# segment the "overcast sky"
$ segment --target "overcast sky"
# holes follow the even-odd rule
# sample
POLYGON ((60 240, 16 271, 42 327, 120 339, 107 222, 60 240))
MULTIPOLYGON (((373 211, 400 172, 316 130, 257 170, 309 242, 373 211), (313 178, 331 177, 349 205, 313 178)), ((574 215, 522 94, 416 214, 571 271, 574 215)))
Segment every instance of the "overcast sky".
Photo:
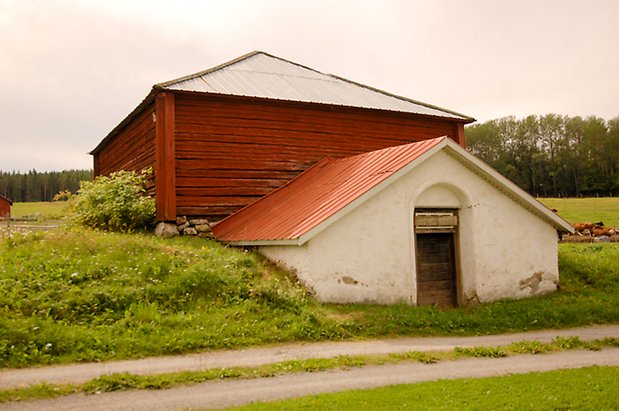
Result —
POLYGON ((43 171, 93 167, 89 152, 148 94, 153 84, 209 68, 258 49, 307 66, 414 99, 464 113, 482 121, 510 115, 521 117, 531 114, 595 115, 609 120, 619 115, 619 0, 532 0, 528 1, 462 0, 378 0, 374 1, 312 0, 201 0, 121 0, 0 0, 0 170, 43 171))

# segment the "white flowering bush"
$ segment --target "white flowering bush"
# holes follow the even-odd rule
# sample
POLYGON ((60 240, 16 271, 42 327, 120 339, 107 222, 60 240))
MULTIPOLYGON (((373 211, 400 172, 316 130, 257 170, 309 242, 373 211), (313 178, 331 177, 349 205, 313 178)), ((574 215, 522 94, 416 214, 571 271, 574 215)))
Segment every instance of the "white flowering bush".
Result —
POLYGON ((78 223, 91 228, 109 231, 128 232, 147 229, 151 228, 155 220, 155 200, 147 195, 146 186, 151 170, 147 170, 141 173, 130 171, 119 171, 106 176, 99 176, 93 181, 81 182, 79 191, 72 198, 73 219, 78 223))

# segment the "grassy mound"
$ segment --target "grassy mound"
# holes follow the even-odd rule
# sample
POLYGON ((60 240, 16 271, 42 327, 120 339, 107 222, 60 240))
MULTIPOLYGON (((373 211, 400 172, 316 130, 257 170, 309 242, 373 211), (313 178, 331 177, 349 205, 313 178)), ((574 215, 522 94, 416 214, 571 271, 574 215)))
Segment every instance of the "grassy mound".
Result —
POLYGON ((313 302, 307 298, 304 290, 284 274, 265 264, 254 254, 227 249, 213 242, 182 238, 166 241, 151 236, 112 234, 89 232, 58 232, 13 235, 0 243, 0 266, 4 268, 0 276, 0 365, 12 366, 68 360, 96 360, 184 352, 202 348, 221 348, 271 342, 316 339, 344 335, 334 322, 318 316, 313 302))
POLYGON ((148 235, 56 231, 0 236, 0 367, 18 367, 38 364, 130 358, 282 342, 328 340, 347 338, 407 335, 461 335, 486 334, 619 321, 619 248, 614 244, 564 244, 560 245, 561 292, 548 296, 517 301, 506 300, 495 303, 444 310, 432 307, 358 305, 322 305, 311 299, 289 274, 279 271, 255 254, 225 247, 213 242, 195 238, 159 239, 148 235))

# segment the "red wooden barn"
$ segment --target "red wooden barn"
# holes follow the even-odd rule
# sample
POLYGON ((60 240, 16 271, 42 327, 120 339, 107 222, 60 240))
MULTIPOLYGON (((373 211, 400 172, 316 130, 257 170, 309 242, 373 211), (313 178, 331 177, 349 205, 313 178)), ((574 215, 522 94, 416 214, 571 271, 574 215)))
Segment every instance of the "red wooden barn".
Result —
POLYGON ((447 135, 461 145, 465 146, 464 125, 475 120, 470 117, 448 110, 402 97, 309 68, 263 52, 253 52, 232 61, 208 70, 156 85, 139 105, 93 149, 95 177, 119 170, 140 170, 151 166, 154 171, 154 189, 158 221, 173 221, 178 216, 205 217, 215 222, 231 214, 277 188, 325 157, 339 158, 388 147, 447 135))
POLYGON ((0 196, 0 218, 6 218, 10 217, 11 205, 12 207, 13 202, 7 198, 1 195, 0 196))

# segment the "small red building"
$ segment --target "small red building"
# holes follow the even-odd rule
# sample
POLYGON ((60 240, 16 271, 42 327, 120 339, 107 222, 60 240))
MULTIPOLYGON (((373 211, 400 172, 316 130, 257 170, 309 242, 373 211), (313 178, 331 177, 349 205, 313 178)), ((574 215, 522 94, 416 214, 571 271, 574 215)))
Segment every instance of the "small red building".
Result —
POLYGON ((11 207, 13 204, 13 202, 7 198, 1 195, 0 196, 0 218, 6 218, 10 217, 11 207))
POLYGON ((219 220, 237 211, 284 184, 325 157, 340 158, 365 152, 446 135, 464 147, 464 125, 473 121, 471 117, 389 93, 313 69, 261 52, 254 52, 208 70, 156 85, 141 103, 92 150, 95 177, 120 170, 139 170, 150 167, 155 171, 153 184, 158 221, 173 221, 178 216, 206 217, 211 220, 219 220))

